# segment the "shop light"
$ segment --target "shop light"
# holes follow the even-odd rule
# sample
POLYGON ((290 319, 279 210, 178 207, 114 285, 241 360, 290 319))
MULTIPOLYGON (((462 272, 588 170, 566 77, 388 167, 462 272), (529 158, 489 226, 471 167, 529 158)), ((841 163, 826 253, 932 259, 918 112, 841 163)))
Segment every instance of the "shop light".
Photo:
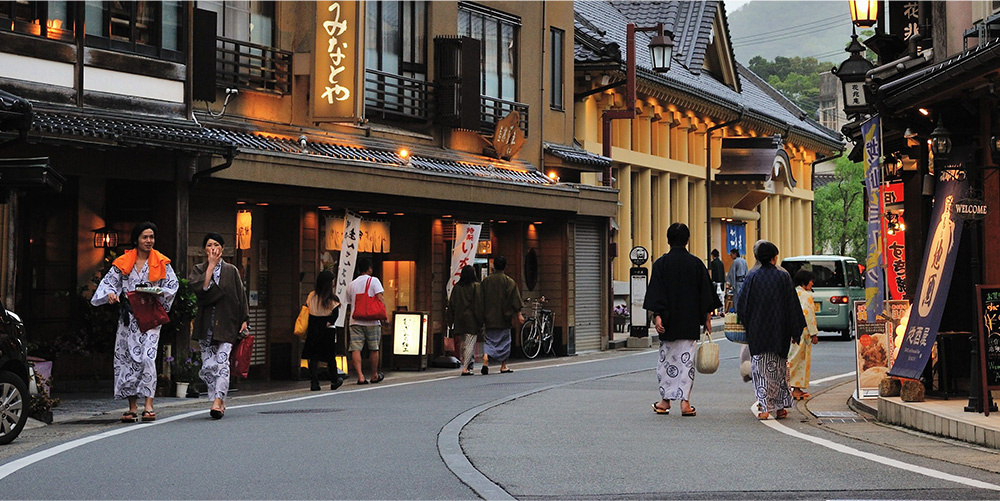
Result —
POLYGON ((555 171, 550 171, 547 176, 552 180, 558 182, 559 178, 559 177, 555 171))
POLYGON ((387 211, 379 211, 375 214, 380 215, 386 215, 388 214, 387 211))
POLYGON ((925 108, 919 108, 918 110, 922 115, 927 116, 929 115, 929 110, 925 108))
POLYGON ((118 243, 118 234, 116 230, 109 228, 107 226, 94 230, 94 248, 100 248, 109 249, 117 247, 118 243))
POLYGON ((540 225, 544 223, 541 221, 535 221, 531 224, 540 225))
POLYGON ((368 214, 372 211, 366 210, 359 210, 358 213, 361 214, 368 214))
POLYGON ((265 202, 263 203, 258 203, 255 205, 260 206, 267 206, 270 204, 265 202))
POLYGON ((327 211, 331 210, 331 208, 330 206, 322 205, 324 206, 319 206, 318 209, 323 211, 327 211))
POLYGON ((239 205, 244 205, 248 202, 242 201, 237 201, 236 204, 239 205))
POLYGON ((406 215, 402 212, 397 212, 392 215, 396 216, 402 216, 406 215))
POLYGON ((498 221, 497 222, 497 223, 501 224, 505 224, 509 221, 505 220, 500 220, 498 221))
POLYGON ((442 215, 441 217, 446 219, 448 218, 452 218, 453 216, 449 214, 444 214, 446 215, 442 215))

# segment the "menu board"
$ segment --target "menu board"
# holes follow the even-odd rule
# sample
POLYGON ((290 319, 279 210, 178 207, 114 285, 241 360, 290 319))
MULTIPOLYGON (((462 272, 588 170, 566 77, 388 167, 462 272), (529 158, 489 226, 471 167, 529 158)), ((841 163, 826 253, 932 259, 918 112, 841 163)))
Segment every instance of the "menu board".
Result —
POLYGON ((857 377, 857 391, 859 398, 878 398, 878 385, 885 376, 889 367, 889 356, 891 351, 887 333, 887 324, 886 320, 868 321, 866 302, 862 301, 855 301, 854 310, 857 333, 856 343, 857 377))
POLYGON ((985 415, 989 415, 989 405, 984 404, 989 401, 989 390, 1000 390, 1000 285, 976 285, 977 297, 978 327, 982 384, 982 399, 985 415))

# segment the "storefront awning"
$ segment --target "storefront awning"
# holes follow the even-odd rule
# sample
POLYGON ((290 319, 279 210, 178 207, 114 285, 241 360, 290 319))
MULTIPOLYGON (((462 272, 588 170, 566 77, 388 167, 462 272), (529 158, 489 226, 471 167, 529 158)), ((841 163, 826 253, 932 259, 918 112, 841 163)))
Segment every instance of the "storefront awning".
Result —
POLYGON ((944 61, 909 74, 880 86, 876 92, 882 105, 888 109, 893 110, 917 107, 925 102, 940 101, 944 95, 956 96, 965 93, 971 88, 987 84, 991 85, 995 70, 1000 69, 1000 39, 996 39, 955 55, 944 61))
POLYGON ((61 191, 65 178, 49 165, 48 157, 40 157, 36 158, 22 158, 0 159, 0 189, 8 189, 17 188, 21 189, 36 188, 50 188, 57 192, 61 191))
POLYGON ((788 187, 794 187, 796 183, 791 171, 789 157, 782 147, 780 136, 769 137, 727 138, 722 139, 721 161, 720 172, 714 177, 719 182, 734 181, 759 181, 767 183, 774 180, 782 179, 788 187))
MULTIPOLYGON (((602 172, 610 166, 612 161, 610 158, 594 154, 580 147, 544 142, 543 145, 546 155, 553 157, 563 165, 569 167, 587 171, 602 172)), ((545 165, 549 165, 548 160, 545 165)))

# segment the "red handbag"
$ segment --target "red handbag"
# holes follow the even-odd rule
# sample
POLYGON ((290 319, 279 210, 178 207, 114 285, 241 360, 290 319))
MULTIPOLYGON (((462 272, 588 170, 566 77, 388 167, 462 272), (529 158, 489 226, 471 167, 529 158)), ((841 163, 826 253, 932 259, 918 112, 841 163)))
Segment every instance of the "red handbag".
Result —
POLYGON ((131 291, 126 293, 126 296, 129 306, 141 332, 146 332, 158 326, 168 323, 170 320, 166 311, 155 294, 131 291))
POLYGON ((251 357, 253 349, 254 339, 254 335, 247 335, 238 344, 233 354, 234 371, 243 378, 247 378, 250 367, 251 357))
POLYGON ((366 283, 365 292, 355 295, 352 317, 357 320, 372 320, 387 321, 387 314, 384 303, 373 297, 370 297, 368 293, 372 277, 369 277, 366 283))

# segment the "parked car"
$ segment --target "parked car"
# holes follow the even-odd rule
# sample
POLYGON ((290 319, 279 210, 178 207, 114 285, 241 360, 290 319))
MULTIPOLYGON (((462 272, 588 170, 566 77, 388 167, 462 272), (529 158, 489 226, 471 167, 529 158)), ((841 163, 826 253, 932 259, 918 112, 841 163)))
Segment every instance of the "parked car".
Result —
POLYGON ((27 359, 27 348, 23 323, 17 315, 0 307, 0 359, 0 445, 13 441, 21 432, 28 417, 30 400, 29 387, 29 377, 30 371, 27 359))
POLYGON ((864 283, 857 260, 851 257, 830 255, 810 255, 785 258, 780 265, 793 276, 799 269, 807 269, 815 275, 813 292, 817 326, 820 331, 840 332, 843 339, 848 340, 854 336, 855 330, 853 309, 855 300, 865 300, 864 283))

